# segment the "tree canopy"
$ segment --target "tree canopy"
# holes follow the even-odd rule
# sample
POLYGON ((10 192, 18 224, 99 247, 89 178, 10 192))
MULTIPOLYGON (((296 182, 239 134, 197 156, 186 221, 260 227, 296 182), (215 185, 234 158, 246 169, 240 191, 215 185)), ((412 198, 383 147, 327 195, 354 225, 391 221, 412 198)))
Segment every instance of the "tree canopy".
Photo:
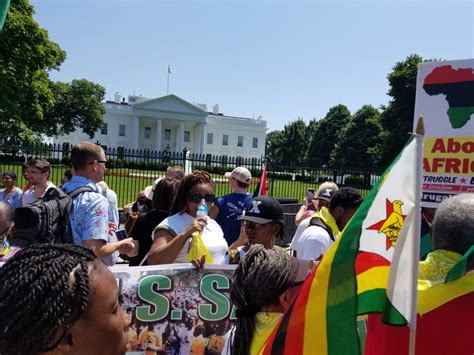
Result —
POLYGON ((388 104, 377 109, 369 105, 365 105, 352 115, 348 108, 342 104, 331 107, 325 117, 319 120, 313 120, 307 126, 302 119, 286 124, 284 130, 271 132, 267 135, 266 146, 266 153, 274 161, 288 166, 290 161, 317 167, 327 166, 382 170, 390 164, 406 143, 412 130, 415 103, 417 68, 418 64, 424 61, 419 55, 414 54, 409 56, 403 61, 397 62, 387 77, 389 86, 388 94, 391 98, 388 104), (299 158, 304 155, 304 160, 299 158))
POLYGON ((55 43, 49 39, 47 31, 41 28, 33 18, 34 10, 27 0, 12 0, 8 12, 3 30, 0 34, 0 99, 0 130, 5 138, 16 141, 27 142, 40 140, 42 135, 51 136, 72 132, 78 127, 82 128, 92 137, 94 133, 102 124, 102 117, 105 111, 101 102, 104 98, 105 90, 102 86, 83 79, 79 80, 74 80, 70 83, 54 82, 49 79, 49 71, 58 70, 66 58, 66 53, 55 43))

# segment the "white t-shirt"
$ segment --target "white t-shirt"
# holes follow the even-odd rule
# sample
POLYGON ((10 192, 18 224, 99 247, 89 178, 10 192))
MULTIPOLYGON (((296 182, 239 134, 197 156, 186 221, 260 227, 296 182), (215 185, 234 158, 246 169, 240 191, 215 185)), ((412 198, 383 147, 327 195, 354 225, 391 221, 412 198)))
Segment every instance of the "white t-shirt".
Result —
POLYGON ((334 243, 330 236, 323 228, 316 226, 312 226, 308 227, 310 221, 312 217, 309 217, 301 222, 290 245, 290 249, 295 250, 297 259, 309 260, 312 259, 317 260, 321 254, 325 254, 331 245, 334 243))
MULTIPOLYGON (((226 253, 228 249, 228 245, 223 236, 223 232, 220 226, 212 219, 207 217, 207 224, 201 233, 203 242, 212 257, 215 264, 224 264, 226 253)), ((178 213, 164 219, 156 228, 157 230, 161 228, 174 231, 178 236, 195 218, 185 212, 181 214, 178 213)), ((175 263, 187 263, 187 257, 190 239, 188 238, 183 247, 176 258, 175 263)))
MULTIPOLYGON (((24 192, 22 196, 22 205, 34 203, 37 199, 34 194, 35 185, 32 188, 24 192)), ((56 186, 50 181, 48 181, 47 186, 45 190, 45 192, 50 188, 56 186)), ((45 195, 43 193, 43 195, 41 197, 45 195)))

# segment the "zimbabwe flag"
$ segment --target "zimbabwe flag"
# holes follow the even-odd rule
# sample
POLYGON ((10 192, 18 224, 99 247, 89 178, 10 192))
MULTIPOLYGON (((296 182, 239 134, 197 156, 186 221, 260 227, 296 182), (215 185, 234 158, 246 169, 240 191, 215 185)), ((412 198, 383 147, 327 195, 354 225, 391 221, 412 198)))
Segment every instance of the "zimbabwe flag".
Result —
POLYGON ((421 168, 422 136, 413 136, 397 158, 382 176, 334 244, 328 251, 317 268, 306 281, 295 301, 286 313, 263 349, 262 354, 360 354, 356 322, 358 314, 385 311, 387 319, 394 324, 406 324, 414 321, 416 317, 416 292, 417 266, 419 258, 419 210, 415 211, 415 199, 419 201, 421 168))

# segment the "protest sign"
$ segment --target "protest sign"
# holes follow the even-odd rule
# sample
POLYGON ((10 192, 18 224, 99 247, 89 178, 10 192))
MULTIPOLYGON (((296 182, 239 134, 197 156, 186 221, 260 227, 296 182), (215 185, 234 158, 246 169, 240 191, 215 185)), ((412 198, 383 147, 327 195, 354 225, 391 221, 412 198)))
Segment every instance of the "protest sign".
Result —
POLYGON ((422 206, 427 207, 436 207, 444 199, 463 192, 474 192, 474 186, 474 59, 420 63, 418 67, 414 127, 416 127, 418 117, 422 115, 425 125, 424 156, 423 163, 423 183, 422 206))
POLYGON ((135 267, 115 267, 111 268, 116 278, 121 296, 122 306, 131 317, 131 325, 128 333, 129 337, 128 350, 127 354, 220 354, 224 345, 225 335, 235 321, 234 311, 229 299, 229 291, 235 266, 208 265, 201 272, 189 264, 170 264, 170 265, 135 267))

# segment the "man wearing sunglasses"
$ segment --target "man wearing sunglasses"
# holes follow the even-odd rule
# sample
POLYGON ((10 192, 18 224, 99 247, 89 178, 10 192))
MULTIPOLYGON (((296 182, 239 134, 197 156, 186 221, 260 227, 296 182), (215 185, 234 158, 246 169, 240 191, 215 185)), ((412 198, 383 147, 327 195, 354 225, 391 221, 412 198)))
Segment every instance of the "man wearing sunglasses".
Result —
POLYGON ((134 245, 131 237, 118 242, 115 233, 109 233, 109 220, 108 216, 109 204, 107 200, 100 192, 97 183, 103 180, 106 170, 106 159, 104 150, 99 146, 95 144, 87 142, 83 142, 74 146, 71 151, 71 162, 73 169, 73 176, 70 182, 64 185, 63 189, 68 193, 85 186, 89 187, 89 190, 82 193, 73 198, 72 207, 70 217, 70 223, 74 244, 80 245, 90 249, 108 266, 112 266, 117 260, 119 253, 125 254, 133 251, 134 245))
POLYGON ((224 237, 229 245, 233 244, 239 236, 241 223, 237 220, 242 214, 245 207, 250 201, 253 195, 247 192, 252 178, 250 171, 244 167, 237 167, 230 173, 226 173, 225 176, 229 178, 229 184, 232 190, 232 193, 221 197, 217 200, 216 205, 219 208, 219 212, 216 218, 217 223, 220 225, 224 233, 224 237))
POLYGON ((308 222, 303 221, 300 225, 290 245, 290 249, 294 251, 298 259, 318 261, 322 255, 324 255, 338 237, 340 233, 344 228, 358 208, 363 200, 359 192, 353 188, 345 187, 333 193, 329 191, 322 191, 319 198, 323 197, 325 192, 330 197, 327 207, 323 207, 310 218, 308 222))

